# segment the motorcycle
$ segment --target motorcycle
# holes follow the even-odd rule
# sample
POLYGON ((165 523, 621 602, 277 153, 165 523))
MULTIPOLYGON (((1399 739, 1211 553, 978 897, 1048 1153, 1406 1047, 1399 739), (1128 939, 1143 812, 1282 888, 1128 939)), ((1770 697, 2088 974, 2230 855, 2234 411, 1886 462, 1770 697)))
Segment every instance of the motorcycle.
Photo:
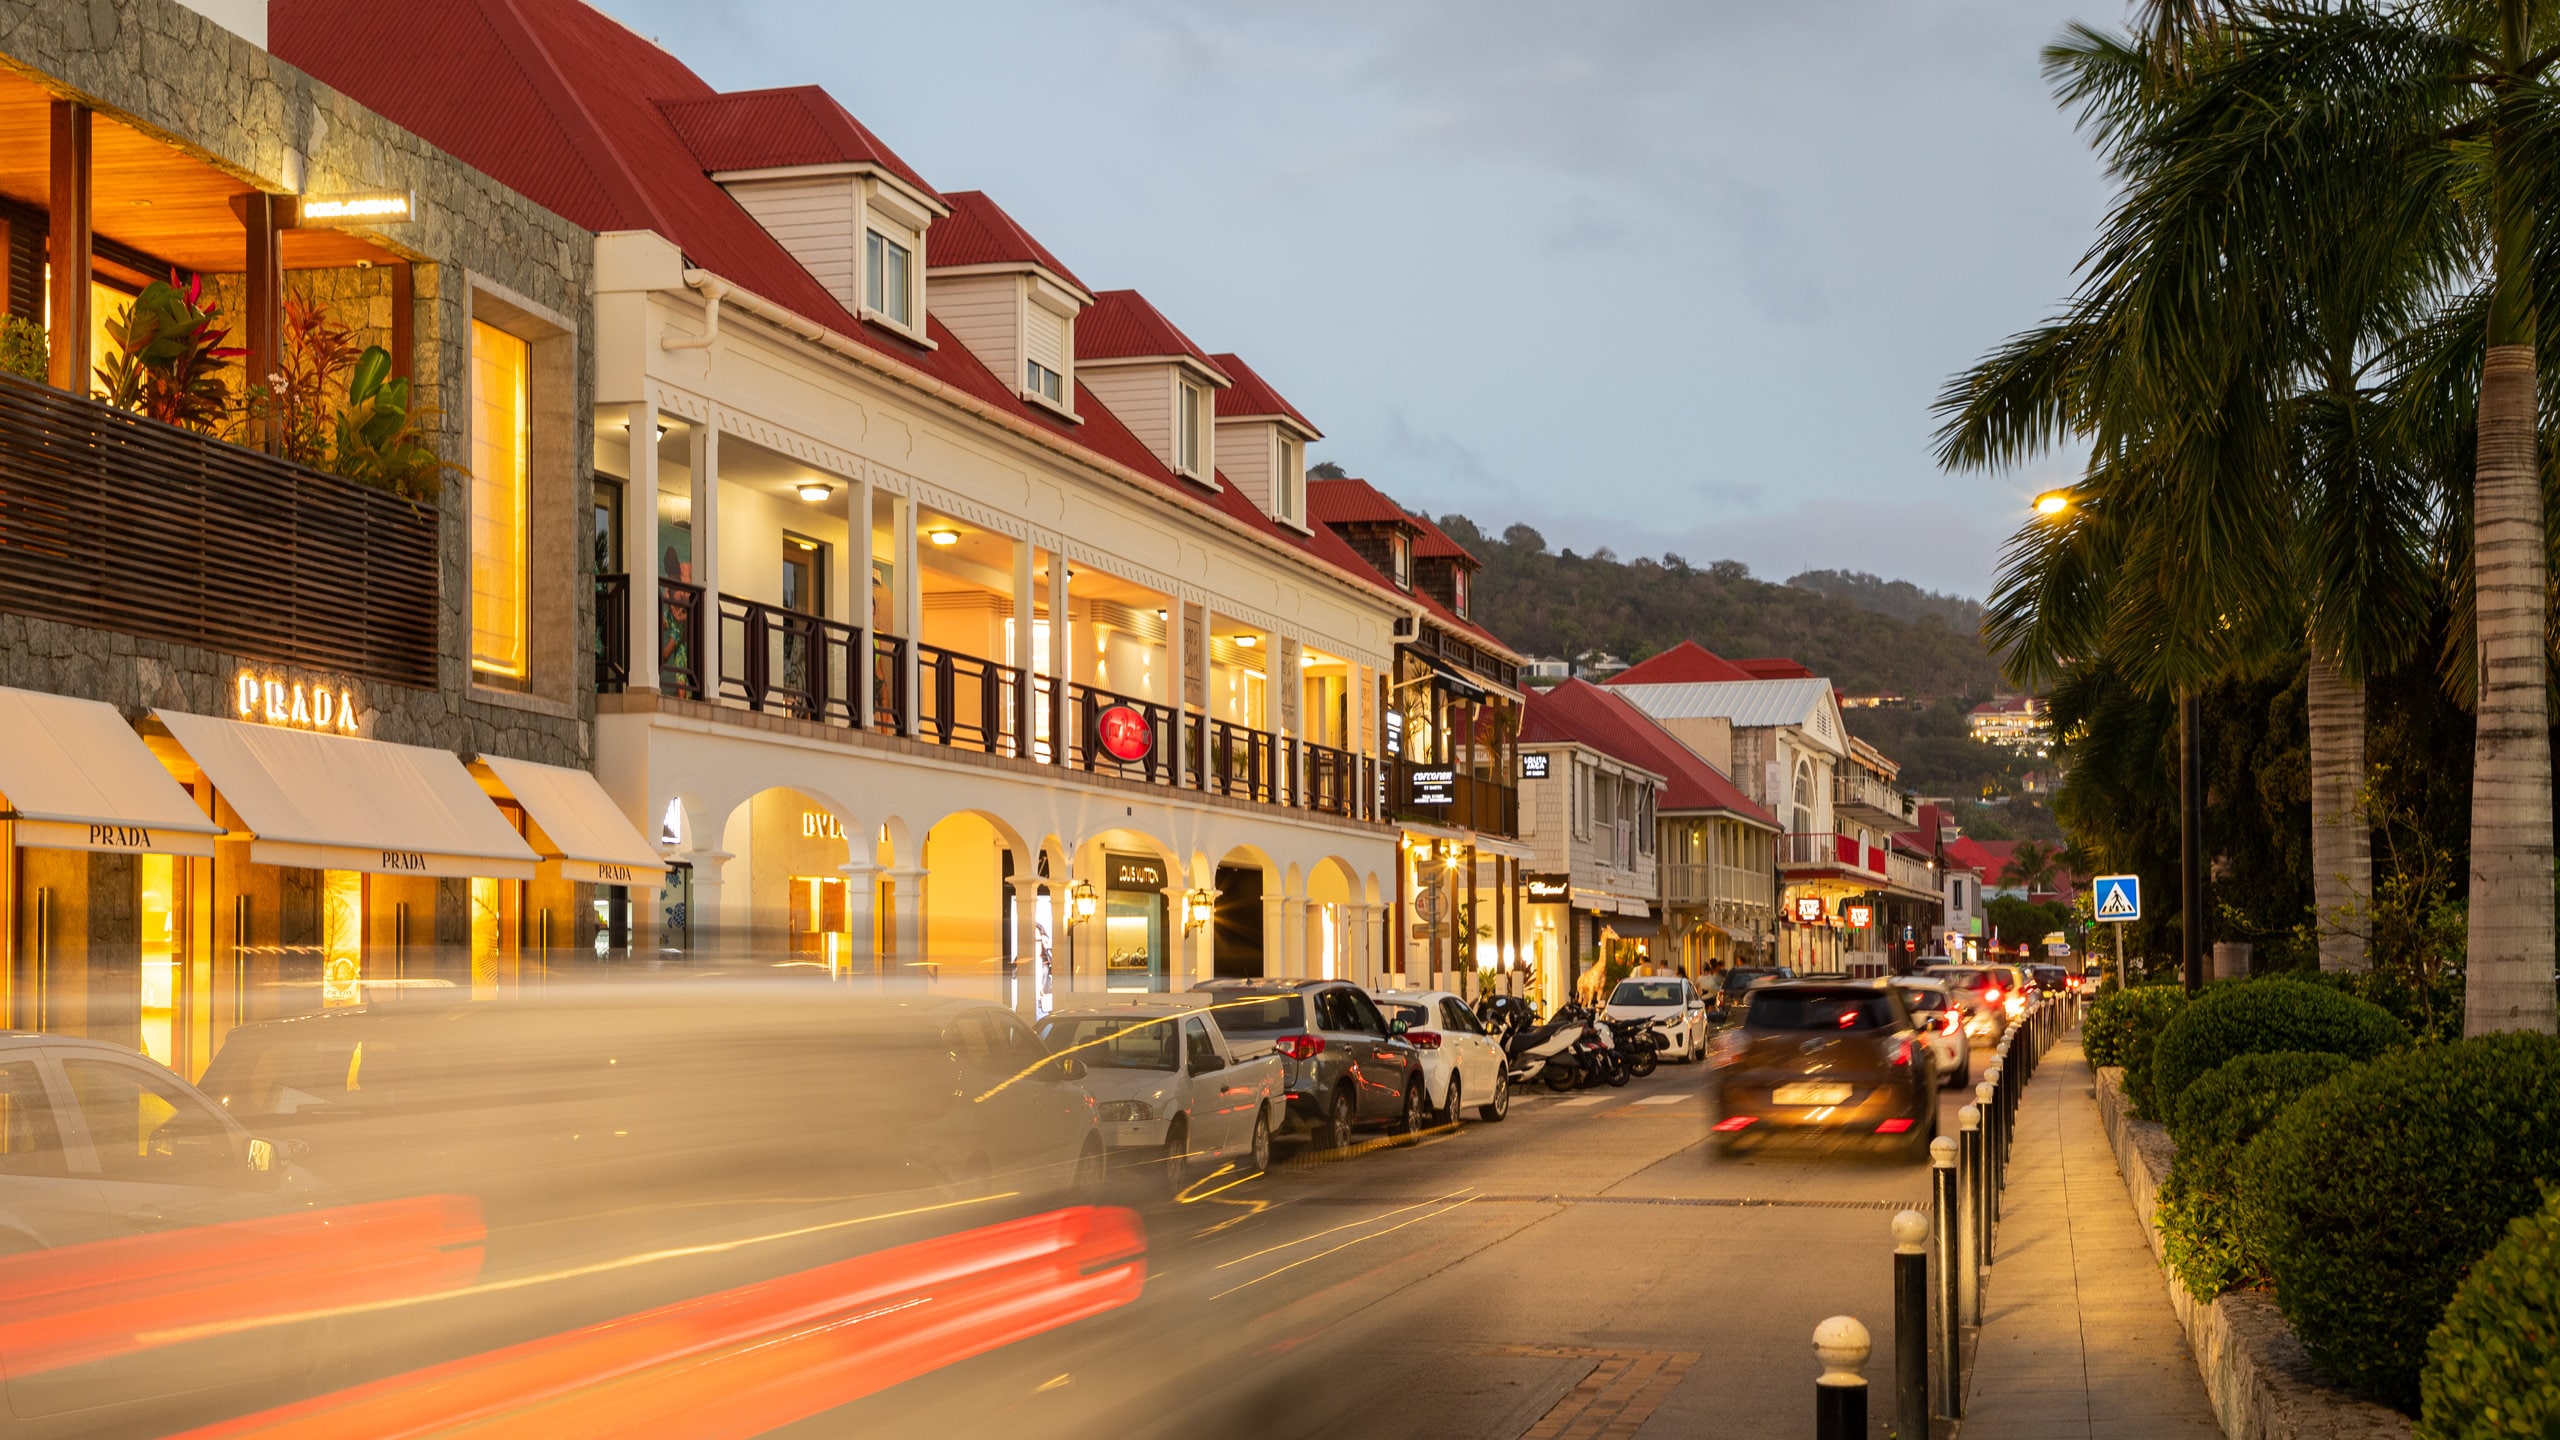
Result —
POLYGON ((1579 1082, 1584 1086, 1604 1081, 1613 1088, 1626 1086, 1630 1078, 1626 1057, 1616 1045, 1610 1024, 1596 1021, 1585 1025, 1582 1037, 1574 1043, 1573 1054, 1583 1070, 1579 1082))
POLYGON ((1487 1018, 1499 1027, 1511 1083, 1516 1086, 1539 1080, 1555 1091, 1569 1090, 1582 1082, 1578 1048, 1591 1029, 1577 1007, 1567 1006, 1542 1025, 1529 1021, 1524 1007, 1499 1009, 1487 1018))
POLYGON ((1614 1047, 1624 1058, 1624 1067, 1633 1078, 1642 1078, 1651 1074, 1658 1068, 1663 1043, 1654 1018, 1608 1021, 1614 1047))

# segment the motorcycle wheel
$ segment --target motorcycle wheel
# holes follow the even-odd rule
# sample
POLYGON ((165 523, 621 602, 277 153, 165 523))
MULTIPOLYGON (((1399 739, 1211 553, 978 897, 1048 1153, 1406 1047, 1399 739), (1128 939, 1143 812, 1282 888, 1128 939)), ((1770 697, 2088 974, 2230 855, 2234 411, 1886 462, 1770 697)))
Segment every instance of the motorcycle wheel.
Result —
POLYGON ((1541 1073, 1544 1082, 1549 1090, 1560 1093, 1577 1087, 1578 1070, 1549 1063, 1541 1073))
POLYGON ((1659 1060, 1657 1052, 1652 1047, 1638 1047, 1631 1055, 1625 1066, 1635 1078, 1642 1078, 1653 1073, 1658 1066, 1659 1060))
POLYGON ((1611 1088, 1623 1088, 1630 1080, 1627 1063, 1613 1063, 1607 1067, 1605 1077, 1611 1088))

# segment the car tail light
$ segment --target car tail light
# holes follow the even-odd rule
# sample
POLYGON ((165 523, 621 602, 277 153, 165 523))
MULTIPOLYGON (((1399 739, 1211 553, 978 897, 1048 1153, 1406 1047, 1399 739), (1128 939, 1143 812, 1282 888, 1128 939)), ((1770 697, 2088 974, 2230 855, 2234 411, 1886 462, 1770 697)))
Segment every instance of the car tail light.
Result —
POLYGON ((1951 1006, 1943 1012, 1943 1028, 1950 1034, 1956 1033, 1961 1028, 1962 1018, 1957 1008, 1951 1006))
POLYGON ((1442 1037, 1439 1032, 1428 1030, 1408 1030, 1402 1038, 1417 1048, 1425 1050, 1436 1050, 1441 1043, 1442 1037))
POLYGON ((2000 1001, 2003 993, 1999 987, 1995 985, 1986 989, 1985 997, 1987 1002, 1996 1003, 2000 1001))
POLYGON ((1280 1037, 1274 1043, 1275 1050, 1290 1059, 1303 1061, 1314 1057, 1325 1048, 1325 1042, 1321 1037, 1307 1034, 1280 1037))
POLYGON ((1739 1132, 1754 1123, 1758 1117, 1744 1115, 1729 1117, 1720 1121, 1713 1127, 1716 1132, 1739 1132))
POLYGON ((1908 1117, 1897 1117, 1884 1120, 1877 1125, 1875 1133, 1882 1134, 1901 1134, 1910 1130, 1914 1122, 1908 1117))
POLYGON ((1897 1066, 1909 1066, 1912 1062, 1912 1041, 1906 1038, 1898 1044, 1891 1058, 1890 1064, 1897 1066))

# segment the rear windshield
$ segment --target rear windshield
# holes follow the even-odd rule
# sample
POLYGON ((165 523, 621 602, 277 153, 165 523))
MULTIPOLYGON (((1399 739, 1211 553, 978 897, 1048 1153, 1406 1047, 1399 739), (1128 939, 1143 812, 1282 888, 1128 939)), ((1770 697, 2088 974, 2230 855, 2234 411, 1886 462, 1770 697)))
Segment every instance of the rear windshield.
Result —
POLYGON ((1945 967, 1933 967, 1926 973, 1932 978, 1945 980, 1955 987, 1970 990, 1982 990, 1994 983, 1990 973, 1982 970, 1945 967))
POLYGON ((1378 1000, 1378 1007, 1389 1021, 1405 1021, 1410 1028, 1432 1028, 1435 1022, 1429 1008, 1421 1003, 1378 1000))
POLYGON ((1949 996, 1943 991, 1915 986, 1899 988, 1907 1006, 1914 1010, 1934 1010, 1943 1008, 1951 1002, 1949 996))
POLYGON ((1876 991, 1770 989, 1752 996, 1745 1025, 1751 1029, 1793 1031, 1872 1031, 1893 1028, 1897 1019, 1889 997, 1876 991))
POLYGON ((1676 1006, 1686 1003, 1686 984, 1681 980, 1631 979, 1620 983, 1612 994, 1610 1004, 1622 1006, 1676 1006))
POLYGON ((1267 996, 1236 996, 1212 1000, 1212 1005, 1219 1027, 1229 1034, 1270 1034, 1305 1030, 1303 1001, 1296 992, 1267 996))
POLYGON ((1753 985, 1777 977, 1778 971, 1767 969, 1739 969, 1728 972, 1723 987, 1730 992, 1737 992, 1753 985))
POLYGON ((1171 1017, 1121 1017, 1077 1016, 1050 1018, 1039 1029, 1052 1054, 1070 1052, 1087 1066, 1100 1069, 1171 1071, 1177 1069, 1179 1022, 1171 1017))

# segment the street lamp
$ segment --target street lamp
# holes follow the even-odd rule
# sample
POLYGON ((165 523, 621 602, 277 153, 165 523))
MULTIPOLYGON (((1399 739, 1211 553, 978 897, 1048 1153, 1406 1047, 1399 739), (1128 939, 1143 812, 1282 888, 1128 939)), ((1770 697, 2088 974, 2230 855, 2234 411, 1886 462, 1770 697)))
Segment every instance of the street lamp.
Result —
POLYGON ((2075 499, 2067 488, 2045 491, 2034 498, 2033 507, 2038 515, 2049 517, 2061 515, 2072 507, 2075 499))
POLYGON ((1089 880, 1079 880, 1070 888, 1074 918, 1079 922, 1091 920, 1097 910, 1097 898, 1095 889, 1089 880))

